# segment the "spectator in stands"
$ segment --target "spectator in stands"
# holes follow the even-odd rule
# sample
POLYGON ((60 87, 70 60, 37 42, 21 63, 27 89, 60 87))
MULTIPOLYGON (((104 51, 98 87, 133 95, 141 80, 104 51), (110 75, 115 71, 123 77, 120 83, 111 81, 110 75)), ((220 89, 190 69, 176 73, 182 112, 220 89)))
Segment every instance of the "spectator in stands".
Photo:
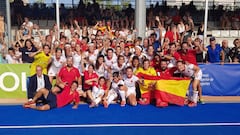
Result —
POLYGON ((47 45, 43 45, 43 47, 42 47, 43 49, 39 49, 38 51, 30 53, 29 56, 34 58, 34 60, 31 65, 30 68, 30 74, 31 76, 35 74, 36 72, 36 66, 39 65, 43 68, 43 73, 46 74, 47 74, 47 70, 49 63, 50 65, 51 60, 50 47, 47 45))
POLYGON ((230 63, 230 48, 228 46, 228 40, 223 40, 222 43, 222 49, 224 53, 224 59, 225 57, 224 62, 225 63, 230 63))
MULTIPOLYGON (((37 92, 38 91, 43 88, 44 88, 50 91, 52 86, 50 80, 49 82, 49 77, 45 74, 43 74, 43 70, 41 66, 37 65, 35 71, 36 69, 36 74, 32 75, 34 76, 29 77, 29 82, 27 88, 28 86, 27 91, 27 96, 29 101, 31 101, 37 92)), ((41 101, 44 98, 40 98, 41 101)))
POLYGON ((30 22, 28 17, 24 17, 24 21, 22 25, 23 31, 23 36, 27 36, 29 39, 32 35, 33 24, 31 21, 30 22))
POLYGON ((193 31, 192 30, 190 27, 191 26, 187 23, 185 23, 185 31, 182 36, 182 42, 187 42, 187 39, 192 36, 193 31))
POLYGON ((97 21, 96 26, 95 24, 94 29, 99 30, 103 33, 105 32, 107 28, 106 27, 103 23, 103 21, 97 21))
POLYGON ((195 50, 200 50, 196 52, 196 61, 199 63, 203 63, 204 62, 203 55, 203 47, 202 40, 200 38, 196 38, 196 40, 195 38, 193 43, 195 50))
POLYGON ((206 61, 212 63, 219 63, 219 61, 222 65, 224 62, 225 56, 223 51, 219 44, 216 43, 216 41, 215 37, 211 37, 210 40, 210 45, 209 45, 205 48, 204 49, 206 52, 207 50, 207 57, 206 61), (221 60, 220 58, 221 56, 221 60))
POLYGON ((240 62, 240 41, 238 38, 233 41, 234 47, 231 49, 230 54, 231 59, 235 62, 238 62, 236 61, 240 62))
POLYGON ((204 32, 204 23, 202 22, 198 28, 197 34, 198 38, 201 38, 199 39, 203 40, 204 32))
POLYGON ((6 46, 6 45, 3 40, 0 39, 0 63, 4 63, 4 59, 3 58, 6 53, 5 51, 7 47, 6 46))
POLYGON ((183 42, 181 46, 181 51, 179 51, 179 55, 180 54, 182 60, 188 63, 190 63, 196 65, 197 65, 196 56, 197 51, 199 52, 201 51, 199 46, 197 45, 199 44, 195 44, 198 46, 194 48, 198 49, 199 50, 191 49, 190 46, 185 42, 183 42))
POLYGON ((20 47, 21 47, 19 43, 17 43, 19 42, 15 43, 15 45, 13 45, 14 50, 15 52, 15 56, 19 59, 19 63, 22 63, 22 59, 21 57, 22 53, 19 51, 20 47))
POLYGON ((180 40, 180 36, 175 25, 171 25, 171 30, 167 30, 166 35, 165 33, 165 38, 168 38, 170 42, 170 43, 177 42, 180 40))
POLYGON ((44 88, 40 89, 35 95, 32 101, 29 101, 22 106, 25 108, 29 108, 42 111, 49 110, 55 108, 59 108, 64 106, 70 103, 74 102, 73 109, 77 109, 80 101, 78 92, 76 91, 78 87, 78 83, 77 81, 73 81, 71 85, 69 85, 65 83, 61 83, 57 85, 50 91, 44 88), (43 97, 46 101, 43 105, 37 106, 36 103, 38 98, 43 97), (59 94, 53 93, 53 91, 63 91, 59 94))
POLYGON ((20 59, 19 58, 21 57, 17 57, 15 53, 15 51, 13 47, 9 47, 11 48, 8 48, 8 54, 5 55, 5 60, 6 58, 7 63, 11 64, 15 64, 20 63, 20 59))
POLYGON ((0 13, 0 40, 4 40, 5 25, 4 27, 5 24, 4 23, 4 18, 0 13))
POLYGON ((230 21, 228 13, 227 14, 226 10, 220 18, 220 24, 222 29, 225 30, 229 29, 231 25, 231 21, 230 21))
POLYGON ((31 55, 30 54, 34 52, 37 52, 37 48, 35 47, 30 39, 27 39, 25 42, 25 43, 24 47, 20 48, 19 50, 22 54, 22 62, 25 63, 32 63, 34 60, 34 58, 29 56, 31 55))

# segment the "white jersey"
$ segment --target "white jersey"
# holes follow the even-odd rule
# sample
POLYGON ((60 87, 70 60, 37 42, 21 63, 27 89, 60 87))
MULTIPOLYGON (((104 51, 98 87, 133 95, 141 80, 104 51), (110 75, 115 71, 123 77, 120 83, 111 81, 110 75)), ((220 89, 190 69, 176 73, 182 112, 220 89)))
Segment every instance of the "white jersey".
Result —
POLYGON ((52 63, 48 71, 48 75, 51 76, 56 76, 60 69, 62 68, 64 62, 65 63, 66 62, 66 58, 63 56, 62 55, 58 61, 56 58, 56 56, 52 56, 52 63))
MULTIPOLYGON (((145 53, 141 53, 141 55, 139 56, 138 57, 141 64, 146 57, 147 59, 147 55, 145 53)), ((131 56, 131 60, 134 56, 138 56, 136 54, 132 54, 131 56)))
POLYGON ((97 69, 95 69, 96 72, 99 77, 103 76, 106 77, 107 77, 107 69, 106 71, 107 67, 105 67, 105 64, 103 64, 97 69))
POLYGON ((129 78, 126 76, 124 76, 124 84, 128 87, 135 87, 136 82, 140 79, 136 76, 134 75, 130 78, 129 78))
POLYGON ((88 53, 90 52, 85 52, 85 56, 89 58, 89 61, 93 62, 94 65, 96 62, 99 51, 97 50, 95 50, 93 54, 88 53))
POLYGON ((117 62, 117 58, 116 55, 113 55, 112 59, 107 59, 109 58, 105 57, 105 62, 106 66, 110 67, 115 63, 117 62))
POLYGON ((182 73, 183 75, 189 77, 193 76, 195 71, 193 70, 194 66, 193 64, 188 64, 190 65, 185 65, 185 69, 182 73))
POLYGON ((98 86, 93 86, 92 92, 93 98, 98 98, 99 96, 103 96, 104 94, 104 92, 105 90, 98 86))
POLYGON ((111 88, 112 89, 116 92, 118 93, 119 89, 119 85, 124 85, 124 81, 123 80, 119 80, 116 84, 116 82, 112 81, 111 88))
POLYGON ((140 79, 136 76, 134 75, 130 78, 129 78, 126 76, 124 76, 124 83, 127 87, 128 89, 126 95, 127 97, 132 94, 136 95, 136 86, 135 86, 137 81, 140 79))
POLYGON ((82 56, 76 53, 73 55, 73 66, 79 69, 80 66, 81 68, 81 58, 82 56))
POLYGON ((124 62, 120 68, 118 64, 119 63, 115 63, 111 66, 112 72, 121 72, 122 75, 124 68, 125 70, 126 65, 124 62))
POLYGON ((193 76, 196 78, 194 79, 201 80, 202 78, 202 71, 200 70, 197 74, 197 76, 195 76, 194 75, 195 72, 193 68, 194 68, 194 65, 192 64, 188 64, 190 65, 185 65, 185 70, 181 72, 184 76, 191 77, 193 76))
POLYGON ((7 63, 12 64, 13 64, 20 63, 18 62, 20 61, 16 60, 16 56, 13 56, 13 57, 8 54, 7 53, 5 58, 7 61, 7 63))

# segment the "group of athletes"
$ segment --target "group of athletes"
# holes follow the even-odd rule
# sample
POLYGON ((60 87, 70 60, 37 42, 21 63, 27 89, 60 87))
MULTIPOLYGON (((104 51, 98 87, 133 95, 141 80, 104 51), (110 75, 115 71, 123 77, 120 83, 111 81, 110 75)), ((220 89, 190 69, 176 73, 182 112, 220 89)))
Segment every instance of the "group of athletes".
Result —
MULTIPOLYGON (((102 55, 98 55, 95 64, 87 64, 82 60, 80 68, 74 66, 74 57, 67 57, 65 62, 62 67, 59 66, 62 61, 56 59, 57 53, 54 57, 56 61, 52 62, 52 63, 56 64, 51 66, 48 73, 50 77, 55 71, 56 79, 56 85, 50 90, 43 88, 39 90, 32 99, 23 105, 26 108, 30 108, 40 110, 48 110, 54 108, 59 108, 72 103, 74 109, 78 108, 80 100, 89 103, 89 107, 92 108, 102 105, 106 108, 112 103, 118 103, 122 106, 128 104, 132 106, 137 106, 137 104, 146 105, 153 103, 158 107, 167 107, 170 103, 163 101, 161 95, 152 96, 155 90, 155 85, 154 80, 152 83, 146 84, 144 79, 137 75, 141 73, 153 76, 159 76, 164 78, 179 77, 186 77, 191 79, 192 87, 193 91, 188 93, 186 96, 186 104, 191 107, 195 107, 199 99, 201 102, 201 88, 200 81, 202 77, 202 71, 198 66, 183 60, 180 58, 176 61, 176 51, 173 57, 169 55, 160 57, 160 54, 156 54, 152 60, 142 55, 140 58, 135 55, 129 57, 130 63, 125 61, 124 55, 116 55, 115 50, 109 47, 106 51, 106 56, 102 55), (39 99, 44 100, 39 104, 39 99), (170 56, 170 60, 166 58, 170 56)), ((141 49, 138 45, 134 50, 141 49)), ((61 58, 64 55, 60 55, 61 58)), ((37 67, 42 67, 38 65, 37 67)), ((56 51, 60 49, 56 49, 56 51)))

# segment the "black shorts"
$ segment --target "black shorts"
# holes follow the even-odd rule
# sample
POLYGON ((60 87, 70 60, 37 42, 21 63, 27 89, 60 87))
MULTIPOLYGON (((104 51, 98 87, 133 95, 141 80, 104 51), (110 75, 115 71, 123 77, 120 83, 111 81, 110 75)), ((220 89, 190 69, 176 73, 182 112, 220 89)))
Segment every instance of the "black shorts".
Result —
POLYGON ((92 87, 88 88, 84 88, 84 86, 82 90, 85 92, 89 90, 93 91, 92 90, 92 87))
POLYGON ((50 109, 56 108, 57 106, 57 99, 55 94, 53 94, 50 90, 49 93, 46 99, 46 105, 47 103, 50 107, 50 109))

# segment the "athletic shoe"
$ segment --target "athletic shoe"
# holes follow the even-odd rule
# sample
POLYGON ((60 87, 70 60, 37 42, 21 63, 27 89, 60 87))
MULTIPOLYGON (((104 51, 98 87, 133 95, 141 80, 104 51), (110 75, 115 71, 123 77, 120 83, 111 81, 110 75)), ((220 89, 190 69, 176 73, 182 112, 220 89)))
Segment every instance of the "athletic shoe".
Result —
POLYGON ((191 102, 188 104, 188 107, 196 107, 197 105, 197 103, 191 102))
POLYGON ((205 103, 202 99, 199 99, 198 103, 202 104, 206 104, 205 103))
POLYGON ((97 106, 96 105, 93 101, 89 106, 89 108, 93 108, 97 106))
POLYGON ((26 102, 28 103, 24 103, 24 105, 28 105, 35 104, 35 102, 31 101, 26 102))
POLYGON ((104 108, 108 108, 108 104, 107 101, 103 101, 104 108))
POLYGON ((142 98, 144 99, 140 99, 138 102, 139 104, 144 105, 149 105, 150 104, 150 100, 146 98, 142 98))
POLYGON ((23 107, 26 108, 30 108, 32 104, 35 104, 35 101, 34 103, 31 99, 31 101, 29 101, 23 104, 23 107))
POLYGON ((162 101, 158 99, 156 102, 156 107, 167 107, 168 105, 168 103, 166 102, 162 102, 162 101))
POLYGON ((121 104, 120 102, 121 107, 124 107, 126 105, 126 101, 121 101, 121 104))

